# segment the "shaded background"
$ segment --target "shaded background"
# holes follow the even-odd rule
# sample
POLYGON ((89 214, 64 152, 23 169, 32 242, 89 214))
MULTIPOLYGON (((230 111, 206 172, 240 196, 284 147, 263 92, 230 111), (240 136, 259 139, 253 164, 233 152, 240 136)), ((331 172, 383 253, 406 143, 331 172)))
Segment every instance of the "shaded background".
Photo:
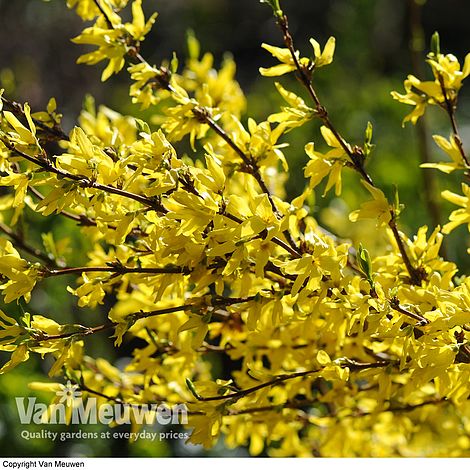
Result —
MULTIPOLYGON (((393 0, 284 0, 283 7, 288 16, 297 47, 306 55, 311 54, 308 38, 312 36, 323 45, 331 34, 337 38, 335 62, 314 75, 316 87, 334 122, 348 140, 361 144, 367 120, 374 124, 374 142, 378 144, 368 170, 389 195, 393 184, 399 185, 401 201, 407 206, 401 218, 401 228, 410 235, 422 224, 435 225, 426 202, 426 186, 435 193, 445 189, 458 190, 458 178, 434 173, 435 183, 423 179, 423 170, 419 170, 420 155, 416 129, 409 125, 403 130, 400 122, 412 108, 392 101, 390 90, 402 91, 404 78, 412 71, 417 58, 423 58, 433 31, 440 31, 442 52, 453 52, 461 62, 469 50, 468 19, 470 15, 470 2, 465 0, 429 1, 393 0), (412 26, 416 36, 412 42, 412 26)), ((29 102, 33 110, 43 109, 51 96, 56 97, 59 109, 64 115, 64 126, 67 131, 73 127, 87 93, 92 93, 98 105, 102 103, 123 113, 146 117, 128 98, 128 78, 126 73, 114 76, 105 84, 100 83, 101 65, 93 67, 74 64, 84 49, 68 41, 82 31, 83 24, 76 14, 66 8, 64 0, 0 0, 0 86, 8 97, 29 102)), ((149 62, 158 64, 175 50, 182 63, 185 55, 185 34, 187 29, 193 29, 201 43, 201 51, 212 51, 218 64, 226 51, 231 51, 238 65, 237 77, 248 98, 248 114, 260 122, 282 104, 271 79, 259 77, 258 67, 274 65, 275 60, 259 46, 263 42, 280 46, 281 38, 268 7, 255 0, 144 0, 146 14, 158 10, 159 16, 141 51, 149 62)), ((208 455, 198 448, 173 441, 129 445, 124 441, 70 441, 55 444, 45 440, 26 441, 20 437, 21 430, 14 406, 14 397, 28 395, 27 382, 44 378, 50 365, 32 361, 0 379, 0 456, 35 455, 39 456, 70 455, 103 456, 208 455)), ((344 221, 349 211, 358 207, 365 197, 355 175, 346 171, 342 201, 318 195, 311 211, 326 225, 340 235, 349 235, 351 227, 344 221)), ((65 293, 66 279, 43 282, 27 308, 32 313, 50 313, 52 317, 62 322, 84 318, 83 308, 78 312, 74 298, 65 293)), ((286 136, 291 145, 285 152, 291 168, 291 175, 287 185, 288 198, 296 197, 303 188, 302 169, 307 159, 303 149, 305 143, 314 140, 322 148, 316 121, 286 136)), ((74 224, 66 219, 35 217, 25 227, 38 244, 40 231, 51 232, 58 238, 65 233, 74 233, 74 224)), ((448 239, 446 247, 448 258, 458 262, 464 274, 468 272, 469 264, 465 249, 469 242, 466 227, 459 227, 448 239)), ((103 356, 112 362, 122 361, 135 345, 131 342, 116 352, 104 337, 98 345, 88 341, 89 352, 103 356)), ((470 92, 463 88, 457 114, 466 149, 470 148, 470 92)), ((448 137, 450 130, 445 114, 432 109, 426 117, 431 131, 448 137)), ((68 259, 69 264, 83 264, 80 247, 86 248, 86 242, 77 235, 72 235, 72 245, 75 249, 68 259)), ((246 449, 226 450, 221 442, 209 455, 247 455, 246 449)), ((286 87, 306 96, 299 84, 290 76, 280 80, 286 87)), ((435 161, 447 159, 434 145, 428 135, 430 157, 435 161)), ((442 203, 440 218, 445 223, 452 206, 442 203)), ((19 307, 8 305, 5 309, 17 315, 19 307)), ((88 312, 91 324, 96 313, 88 312)))

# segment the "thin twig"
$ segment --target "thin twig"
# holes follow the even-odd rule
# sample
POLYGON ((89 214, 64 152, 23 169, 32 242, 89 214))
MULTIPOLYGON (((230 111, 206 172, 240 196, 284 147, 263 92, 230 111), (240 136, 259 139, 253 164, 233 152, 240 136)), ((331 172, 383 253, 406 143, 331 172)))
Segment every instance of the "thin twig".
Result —
MULTIPOLYGON (((410 51, 414 75, 421 79, 424 75, 422 51, 423 53, 424 35, 421 16, 422 10, 422 3, 417 0, 408 0, 409 11, 410 51)), ((440 226, 442 218, 438 195, 439 194, 437 182, 434 172, 422 171, 423 189, 428 212, 435 227, 440 226)), ((431 160, 428 139, 429 132, 426 117, 423 115, 416 124, 416 130, 420 159, 422 164, 428 164, 431 160)), ((446 256, 445 244, 443 243, 440 250, 441 255, 445 258, 446 256)))
POLYGON ((412 318, 420 323, 420 326, 423 326, 429 324, 429 320, 428 320, 424 317, 416 313, 410 311, 402 307, 396 297, 394 297, 390 302, 390 306, 396 311, 411 318, 412 318))
POLYGON ((45 263, 48 266, 57 266, 55 260, 51 258, 45 253, 38 249, 28 244, 23 238, 23 237, 4 224, 0 222, 0 231, 9 237, 14 243, 15 247, 31 255, 45 263))
MULTIPOLYGON (((268 387, 276 385, 292 379, 302 377, 321 372, 321 369, 313 369, 310 370, 281 375, 267 382, 249 388, 224 395, 206 397, 198 396, 196 397, 198 401, 206 401, 229 400, 238 399, 262 389, 268 387)), ((339 366, 343 368, 348 368, 351 370, 359 370, 371 368, 385 367, 389 365, 390 361, 382 361, 375 363, 360 363, 352 360, 348 360, 339 366)))
MULTIPOLYGON (((36 127, 40 129, 44 132, 48 134, 52 137, 57 140, 69 140, 69 136, 59 127, 51 127, 38 120, 31 116, 31 118, 36 127)), ((14 101, 9 100, 5 97, 1 96, 4 108, 16 115, 25 116, 24 110, 21 104, 14 101)))
POLYGON ((100 190, 107 193, 113 194, 137 201, 161 213, 166 213, 167 211, 162 205, 152 199, 117 188, 112 186, 99 183, 80 175, 76 175, 57 168, 50 162, 44 158, 39 157, 37 158, 31 156, 23 152, 10 143, 3 141, 9 150, 13 152, 50 173, 54 173, 61 178, 63 178, 75 181, 79 187, 100 190))
POLYGON ((454 106, 449 97, 445 85, 444 79, 441 73, 438 72, 438 78, 444 98, 445 102, 445 109, 448 115, 451 125, 454 137, 456 142, 463 161, 464 165, 467 169, 470 169, 470 162, 465 152, 458 128, 456 119, 454 106))
MULTIPOLYGON (((364 167, 364 151, 356 145, 353 149, 340 134, 329 118, 327 110, 321 102, 312 84, 312 71, 302 66, 297 56, 293 39, 288 26, 288 19, 286 15, 277 18, 277 22, 283 34, 284 42, 290 53, 297 70, 297 76, 301 83, 306 88, 314 103, 316 108, 316 113, 323 123, 333 134, 350 160, 352 167, 359 173, 363 180, 373 187, 376 187, 371 177, 366 171, 364 167)), ((403 260, 409 275, 411 284, 416 285, 421 285, 423 279, 425 279, 425 273, 419 269, 414 268, 409 258, 404 245, 396 226, 396 216, 393 210, 390 210, 391 218, 389 224, 395 238, 403 260)))
POLYGON ((110 272, 123 275, 132 273, 141 274, 188 274, 192 271, 186 267, 181 267, 173 265, 163 267, 153 268, 131 267, 120 265, 108 266, 95 266, 73 267, 67 267, 55 269, 47 269, 43 272, 45 277, 52 277, 64 275, 88 273, 91 272, 110 272))

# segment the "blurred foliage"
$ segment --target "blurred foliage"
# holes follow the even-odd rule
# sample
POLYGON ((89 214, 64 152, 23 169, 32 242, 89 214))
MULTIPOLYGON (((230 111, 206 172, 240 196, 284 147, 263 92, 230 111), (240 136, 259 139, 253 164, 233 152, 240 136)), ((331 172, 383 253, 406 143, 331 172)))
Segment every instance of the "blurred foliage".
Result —
MULTIPOLYGON (((405 108, 390 97, 390 90, 401 90, 403 78, 412 71, 410 13, 411 0, 284 0, 283 7, 290 17, 291 29, 298 45, 308 51, 308 38, 314 36, 322 45, 331 34, 337 38, 336 62, 315 78, 322 101, 326 103, 333 121, 349 141, 362 143, 367 122, 373 122, 375 147, 368 169, 377 183, 391 194, 393 183, 398 186, 401 200, 406 206, 401 223, 407 234, 413 233, 420 225, 432 223, 426 206, 416 131, 412 126, 401 127, 405 108)), ((114 76, 105 87, 99 83, 100 68, 75 65, 75 60, 83 51, 68 41, 81 31, 81 20, 66 9, 64 0, 51 0, 46 4, 39 0, 0 0, 0 88, 5 88, 7 97, 29 102, 33 110, 45 107, 50 96, 56 97, 67 131, 73 127, 87 93, 92 93, 98 104, 104 103, 120 112, 138 115, 137 107, 129 104, 126 75, 114 76)), ((211 51, 220 61, 227 50, 232 53, 238 65, 237 76, 248 98, 248 115, 259 121, 281 105, 281 99, 274 86, 274 81, 260 76, 257 65, 270 66, 272 58, 259 46, 263 42, 280 45, 281 38, 268 9, 255 0, 145 0, 145 12, 159 11, 157 23, 144 45, 144 53, 150 62, 159 63, 174 52, 182 59, 185 55, 186 30, 194 30, 204 50, 211 51)), ((13 397, 32 395, 26 384, 44 374, 37 361, 35 369, 31 362, 0 378, 0 456, 86 455, 91 456, 159 456, 180 455, 245 456, 246 450, 229 451, 221 444, 208 453, 176 441, 128 443, 124 441, 72 441, 53 443, 47 440, 23 440, 20 435, 23 428, 35 432, 34 426, 20 426, 13 397)), ((442 52, 453 52, 460 60, 469 49, 468 23, 470 2, 463 0, 416 0, 421 5, 423 36, 413 43, 426 52, 432 32, 440 31, 442 52)), ((314 214, 334 232, 342 236, 363 232, 363 227, 349 224, 347 214, 364 200, 364 191, 352 173, 345 177, 343 197, 347 205, 331 196, 322 199, 321 187, 311 208, 314 214)), ((71 296, 64 295, 67 279, 50 279, 36 292, 28 309, 33 312, 54 311, 58 322, 78 321, 78 311, 71 296)), ((307 160, 303 146, 310 141, 319 141, 318 123, 313 122, 287 135, 290 148, 286 151, 292 175, 287 184, 288 196, 293 198, 302 191, 304 184, 302 169, 307 160)), ((39 233, 50 232, 58 238, 65 233, 72 237, 74 222, 64 219, 38 217, 22 228, 40 245, 39 233)), ((462 246, 469 244, 462 227, 447 238, 447 255, 467 272, 470 266, 462 246)), ((462 136, 467 147, 470 143, 470 92, 463 88, 458 114, 462 136)), ((437 111, 430 114, 427 121, 431 132, 446 135, 449 131, 446 117, 437 111)), ((111 339, 88 345, 95 348, 95 353, 112 360, 114 352, 111 339)), ((439 190, 455 190, 459 183, 452 178, 434 171, 439 190)), ((85 242, 76 235, 69 260, 72 264, 83 265, 80 248, 85 242)), ((293 78, 283 79, 284 85, 302 96, 303 91, 293 78)), ((133 345, 124 345, 115 361, 123 361, 133 345)), ((438 148, 430 141, 432 160, 442 159, 438 148)), ((214 367, 220 369, 231 366, 214 361, 214 367)), ((451 205, 443 204, 441 210, 447 216, 451 205)), ((376 240, 369 240, 368 250, 373 251, 376 240)), ((21 307, 0 308, 10 312, 21 307)), ((81 319, 81 324, 93 319, 81 319)))

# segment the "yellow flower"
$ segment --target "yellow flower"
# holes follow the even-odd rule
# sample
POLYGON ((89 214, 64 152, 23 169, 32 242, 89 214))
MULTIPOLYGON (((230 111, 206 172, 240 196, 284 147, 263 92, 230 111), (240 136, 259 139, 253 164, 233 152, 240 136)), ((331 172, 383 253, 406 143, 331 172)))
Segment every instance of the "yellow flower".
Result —
POLYGON ((3 115, 14 131, 9 132, 10 141, 15 144, 19 144, 19 150, 26 150, 29 146, 38 147, 38 142, 36 136, 36 127, 32 119, 29 104, 24 104, 24 113, 28 123, 29 129, 24 126, 11 111, 3 111, 3 115))
POLYGON ((401 94, 395 91, 391 92, 392 97, 396 100, 402 103, 411 105, 415 107, 412 112, 407 115, 403 120, 402 125, 404 126, 407 121, 411 121, 413 125, 416 124, 417 120, 424 114, 426 106, 430 101, 434 103, 433 95, 441 97, 440 86, 434 82, 422 82, 413 75, 409 75, 407 79, 404 82, 406 94, 401 94), (430 93, 429 97, 427 93, 430 93))
POLYGON ((146 63, 139 63, 132 65, 128 68, 131 78, 134 82, 130 88, 130 95, 132 98, 133 103, 141 103, 143 109, 147 108, 151 105, 157 104, 161 98, 161 94, 157 95, 154 91, 155 81, 160 73, 158 69, 146 63))
POLYGON ((419 165, 423 168, 434 168, 448 174, 456 170, 460 169, 465 170, 466 166, 461 153, 459 146, 455 137, 453 134, 451 134, 449 140, 439 135, 433 135, 433 138, 436 144, 451 158, 452 162, 426 163, 419 165))
POLYGON ((16 342, 18 338, 26 333, 25 328, 21 326, 19 326, 15 319, 10 317, 0 310, 0 326, 3 330, 0 330, 0 349, 10 350, 11 344, 16 342))
MULTIPOLYGON (((97 6, 95 0, 67 0, 67 8, 75 8, 78 15, 85 21, 92 20, 100 15, 100 11, 97 6)), ((108 0, 105 2, 101 2, 101 7, 108 15, 113 13, 107 4, 111 3, 112 7, 119 10, 125 7, 129 0, 108 0)))
POLYGON ((35 266, 31 266, 27 261, 21 258, 18 252, 13 246, 11 242, 3 238, 0 238, 0 273, 4 278, 1 282, 0 288, 3 292, 5 303, 8 303, 22 296, 29 302, 31 292, 40 276, 35 266))
POLYGON ((101 80, 106 81, 113 73, 117 73, 125 66, 125 56, 127 53, 127 47, 123 39, 123 34, 122 30, 114 29, 108 29, 106 24, 101 16, 93 27, 86 28, 79 36, 75 37, 72 41, 78 44, 91 45, 97 46, 99 48, 91 52, 82 55, 78 58, 77 63, 83 63, 93 65, 105 60, 109 61, 101 76, 101 80))
POLYGON ((427 105, 435 105, 446 106, 446 97, 451 103, 455 102, 458 93, 462 85, 462 81, 470 74, 470 54, 466 55, 464 66, 462 70, 456 57, 450 54, 446 55, 440 54, 435 55, 431 53, 427 62, 431 66, 434 76, 434 81, 422 81, 413 75, 409 75, 404 82, 406 94, 401 94, 394 91, 391 92, 392 97, 402 103, 415 106, 414 110, 404 118, 403 125, 409 120, 415 125, 417 121, 424 113, 427 105), (444 97, 444 90, 446 94, 444 97))
POLYGON ((280 83, 276 82, 275 85, 278 91, 283 98, 290 106, 288 107, 285 106, 281 107, 281 112, 273 114, 268 117, 268 122, 275 122, 279 123, 276 133, 280 134, 280 129, 283 132, 301 126, 310 120, 315 116, 315 111, 306 105, 303 99, 291 92, 283 88, 280 83))
POLYGON ((3 365, 0 369, 0 374, 3 374, 9 371, 21 363, 27 361, 29 358, 29 353, 28 348, 26 344, 21 344, 14 350, 9 361, 3 365))
POLYGON ((462 82, 470 73, 470 53, 466 55, 463 68, 461 70, 461 66, 457 58, 452 54, 439 54, 435 55, 431 53, 427 62, 431 67, 436 80, 438 83, 441 76, 449 98, 453 100, 462 86, 462 82))
POLYGON ((448 234, 458 226, 462 224, 468 224, 468 229, 470 232, 470 205, 469 201, 470 193, 470 187, 464 183, 462 183, 462 191, 464 195, 459 195, 451 192, 447 190, 441 193, 442 197, 450 202, 462 207, 456 210, 451 213, 449 219, 451 221, 444 225, 443 229, 443 233, 448 234))
POLYGON ((133 23, 121 24, 121 18, 108 7, 106 7, 107 18, 112 22, 112 28, 101 15, 93 26, 85 29, 81 34, 73 39, 73 43, 97 46, 99 48, 91 52, 80 56, 76 63, 84 63, 92 65, 104 60, 110 60, 107 66, 103 71, 101 79, 105 82, 113 73, 117 73, 124 67, 125 61, 125 56, 129 50, 143 40, 145 36, 150 30, 156 18, 157 14, 153 14, 146 23, 145 21, 140 0, 134 0, 132 5, 133 23), (135 43, 129 42, 129 38, 135 43))
POLYGON ((210 318, 210 314, 209 316, 197 314, 192 314, 194 315, 190 315, 188 321, 181 325, 178 331, 179 332, 190 330, 195 330, 193 338, 191 343, 193 348, 195 349, 199 348, 202 344, 204 340, 209 328, 207 319, 208 321, 210 318))
MULTIPOLYGON (((281 62, 281 64, 268 68, 260 68, 259 71, 264 76, 280 76, 296 70, 297 66, 289 48, 282 48, 273 46, 263 43, 262 47, 272 54, 276 58, 281 62)), ((307 69, 313 65, 316 67, 321 67, 329 64, 333 61, 333 57, 335 48, 335 38, 330 36, 322 53, 319 43, 311 37, 310 41, 314 52, 314 60, 303 57, 301 58, 298 51, 295 51, 296 58, 300 66, 307 69)))
POLYGON ((353 223, 359 219, 368 218, 377 219, 377 225, 382 226, 387 225, 390 221, 392 216, 389 202, 381 190, 364 181, 361 181, 362 183, 371 194, 373 198, 372 200, 362 204, 360 209, 352 212, 349 217, 353 223))
MULTIPOLYGON (((272 54, 276 58, 282 63, 269 68, 259 68, 261 75, 271 77, 276 76, 280 76, 285 74, 296 70, 296 65, 290 51, 286 48, 282 48, 273 46, 263 43, 262 47, 272 54)), ((310 59, 306 58, 300 58, 298 50, 295 53, 297 59, 301 65, 307 67, 310 63, 310 59)))
POLYGON ((342 146, 330 129, 325 126, 321 126, 321 132, 323 137, 326 142, 332 149, 325 154, 314 150, 314 143, 307 144, 305 148, 306 153, 311 159, 305 168, 305 176, 310 178, 310 183, 311 187, 316 187, 322 180, 325 176, 329 175, 328 181, 324 193, 324 195, 335 185, 335 195, 340 195, 342 186, 341 179, 341 172, 346 160, 347 156, 342 146))
POLYGON ((158 15, 155 11, 146 22, 142 8, 142 0, 134 0, 132 4, 132 11, 133 19, 132 23, 126 23, 125 28, 131 35, 136 41, 142 41, 151 29, 158 15))

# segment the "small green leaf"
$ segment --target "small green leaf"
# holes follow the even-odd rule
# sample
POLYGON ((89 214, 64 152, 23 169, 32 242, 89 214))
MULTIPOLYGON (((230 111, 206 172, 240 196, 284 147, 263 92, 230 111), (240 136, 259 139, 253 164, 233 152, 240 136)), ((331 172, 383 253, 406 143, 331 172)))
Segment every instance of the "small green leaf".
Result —
POLYGON ((362 244, 360 244, 359 247, 358 252, 358 256, 357 258, 359 265, 360 268, 366 276, 369 281, 372 281, 372 271, 371 260, 370 255, 367 249, 363 248, 362 244))
POLYGON ((173 52, 172 58, 170 64, 170 69, 173 74, 177 72, 179 63, 178 59, 175 52, 173 52))
POLYGON ((367 144, 370 144, 372 140, 373 130, 373 126, 371 122, 369 121, 366 128, 365 135, 365 140, 367 144))
POLYGON ((151 131, 149 125, 144 121, 140 119, 136 118, 135 119, 137 130, 139 133, 143 132, 147 134, 151 134, 151 131))
POLYGON ((200 54, 200 46, 199 42, 195 36, 194 32, 192 30, 188 30, 186 34, 187 36, 187 42, 189 57, 192 59, 198 59, 200 54))
POLYGON ((393 188, 393 202, 394 210, 396 217, 398 217, 405 207, 404 204, 400 203, 399 196, 398 188, 394 183, 393 188))
MULTIPOLYGON (((27 328, 31 328, 31 317, 30 313, 26 312, 25 311, 22 317, 20 317, 20 322, 24 324, 27 328)), ((22 311, 23 309, 20 303, 22 311)))
POLYGON ((188 378, 186 378, 186 384, 188 388, 194 397, 198 400, 202 399, 201 398, 201 397, 198 393, 192 381, 188 378))
POLYGON ((95 100, 93 96, 89 94, 88 93, 85 97, 83 104, 83 109, 95 117, 96 115, 96 109, 95 100))
POLYGON ((435 55, 441 54, 440 53, 440 39, 438 31, 434 32, 431 38, 431 52, 435 55))
POLYGON ((54 113, 57 108, 57 104, 55 98, 51 97, 47 105, 47 112, 50 114, 54 113))
POLYGON ((375 146, 372 142, 373 132, 373 126, 371 122, 369 121, 366 128, 365 132, 364 147, 364 153, 365 157, 368 157, 370 153, 371 153, 375 146))

